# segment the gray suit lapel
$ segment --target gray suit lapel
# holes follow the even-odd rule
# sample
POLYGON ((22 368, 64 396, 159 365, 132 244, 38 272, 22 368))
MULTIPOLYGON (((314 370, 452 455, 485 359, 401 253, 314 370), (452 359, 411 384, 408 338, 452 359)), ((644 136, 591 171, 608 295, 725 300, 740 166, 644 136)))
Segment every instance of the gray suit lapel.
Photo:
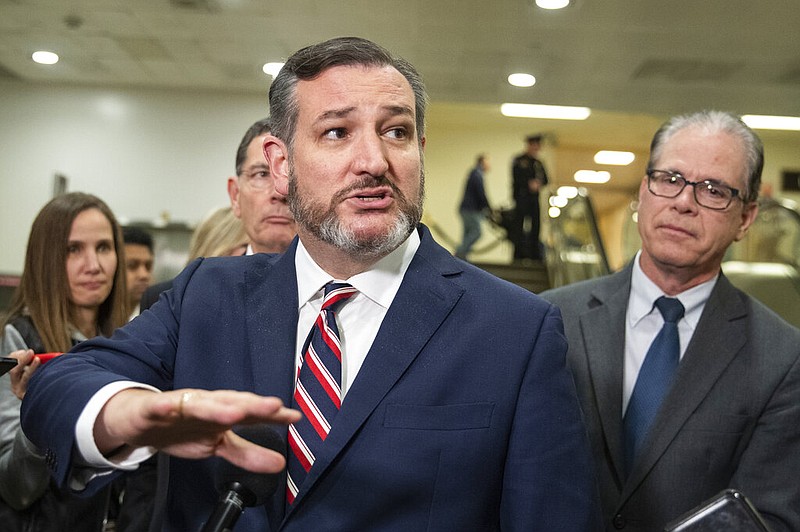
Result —
POLYGON ((592 295, 597 305, 583 314, 580 319, 586 357, 605 441, 609 449, 613 464, 620 478, 624 478, 624 455, 621 436, 621 416, 625 338, 625 318, 630 286, 630 266, 593 289, 592 295))
POLYGON ((701 403, 724 371, 741 350, 746 341, 746 331, 740 326, 747 313, 741 299, 727 279, 722 275, 714 288, 678 369, 674 383, 653 423, 653 428, 644 447, 644 451, 635 465, 622 496, 626 498, 665 452, 672 441, 701 403))

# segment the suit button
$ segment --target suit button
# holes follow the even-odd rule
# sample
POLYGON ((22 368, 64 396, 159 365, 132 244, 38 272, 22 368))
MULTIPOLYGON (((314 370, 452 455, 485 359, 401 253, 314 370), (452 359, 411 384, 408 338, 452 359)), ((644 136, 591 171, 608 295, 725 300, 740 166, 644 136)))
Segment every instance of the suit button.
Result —
POLYGON ((626 519, 620 514, 618 514, 613 518, 612 522, 614 527, 619 530, 625 528, 625 527, 627 523, 626 519))

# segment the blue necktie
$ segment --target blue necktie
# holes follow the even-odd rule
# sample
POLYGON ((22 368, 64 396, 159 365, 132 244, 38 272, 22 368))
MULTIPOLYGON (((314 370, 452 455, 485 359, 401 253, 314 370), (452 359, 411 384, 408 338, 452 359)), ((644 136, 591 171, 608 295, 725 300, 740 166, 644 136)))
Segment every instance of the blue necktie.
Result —
POLYGON ((652 343, 647 353, 635 384, 624 419, 625 457, 627 473, 631 471, 634 460, 638 455, 643 441, 664 397, 668 391, 679 362, 680 346, 677 323, 683 316, 685 309, 678 299, 661 296, 655 303, 664 318, 664 325, 652 343))
POLYGON ((341 407, 341 358, 340 335, 336 320, 336 311, 357 292, 350 284, 329 282, 324 288, 324 297, 321 310, 306 340, 303 350, 303 361, 298 376, 291 406, 300 410, 305 417, 290 426, 288 439, 290 450, 287 457, 287 503, 291 505, 302 483, 315 460, 330 430, 332 422, 341 407))

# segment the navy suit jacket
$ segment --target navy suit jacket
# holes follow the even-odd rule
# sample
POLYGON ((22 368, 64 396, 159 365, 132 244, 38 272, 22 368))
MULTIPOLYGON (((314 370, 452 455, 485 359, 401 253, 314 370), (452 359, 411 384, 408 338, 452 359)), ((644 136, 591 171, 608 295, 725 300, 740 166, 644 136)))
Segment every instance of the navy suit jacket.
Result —
MULTIPOLYGON (((245 510, 236 531, 383 530, 452 530, 465 531, 514 530, 573 531, 596 530, 600 522, 594 471, 574 384, 565 362, 566 346, 559 310, 535 296, 452 257, 421 227, 422 241, 360 371, 345 398, 324 446, 290 510, 285 512, 285 475, 281 474, 280 487, 264 506, 245 510)), ((94 339, 38 372, 26 395, 22 416, 24 431, 47 454, 57 480, 62 483, 79 467, 73 460, 75 421, 89 398, 103 385, 123 378, 151 384, 161 389, 185 388, 246 390, 279 397, 289 405, 293 388, 298 302, 294 261, 296 241, 284 255, 200 259, 192 263, 154 306, 107 339, 94 339)), ((192 461, 171 458, 166 530, 197 530, 210 513, 218 496, 213 481, 214 459, 192 461)), ((285 440, 286 427, 277 428, 285 440)))

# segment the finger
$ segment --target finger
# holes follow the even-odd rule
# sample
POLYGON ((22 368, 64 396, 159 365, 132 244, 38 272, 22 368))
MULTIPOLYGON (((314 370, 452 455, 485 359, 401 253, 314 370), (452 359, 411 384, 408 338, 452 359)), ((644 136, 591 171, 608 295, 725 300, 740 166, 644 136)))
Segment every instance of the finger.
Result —
POLYGON ((287 464, 283 455, 273 450, 258 445, 245 439, 231 431, 227 431, 216 450, 215 454, 220 457, 243 469, 257 473, 277 473, 283 470, 287 464))
POLYGON ((221 390, 212 391, 193 389, 184 389, 165 393, 154 399, 152 414, 157 417, 164 417, 168 419, 198 420, 229 427, 238 424, 251 424, 261 422, 288 424, 300 420, 300 413, 285 407, 279 398, 261 396, 248 392, 221 390))

